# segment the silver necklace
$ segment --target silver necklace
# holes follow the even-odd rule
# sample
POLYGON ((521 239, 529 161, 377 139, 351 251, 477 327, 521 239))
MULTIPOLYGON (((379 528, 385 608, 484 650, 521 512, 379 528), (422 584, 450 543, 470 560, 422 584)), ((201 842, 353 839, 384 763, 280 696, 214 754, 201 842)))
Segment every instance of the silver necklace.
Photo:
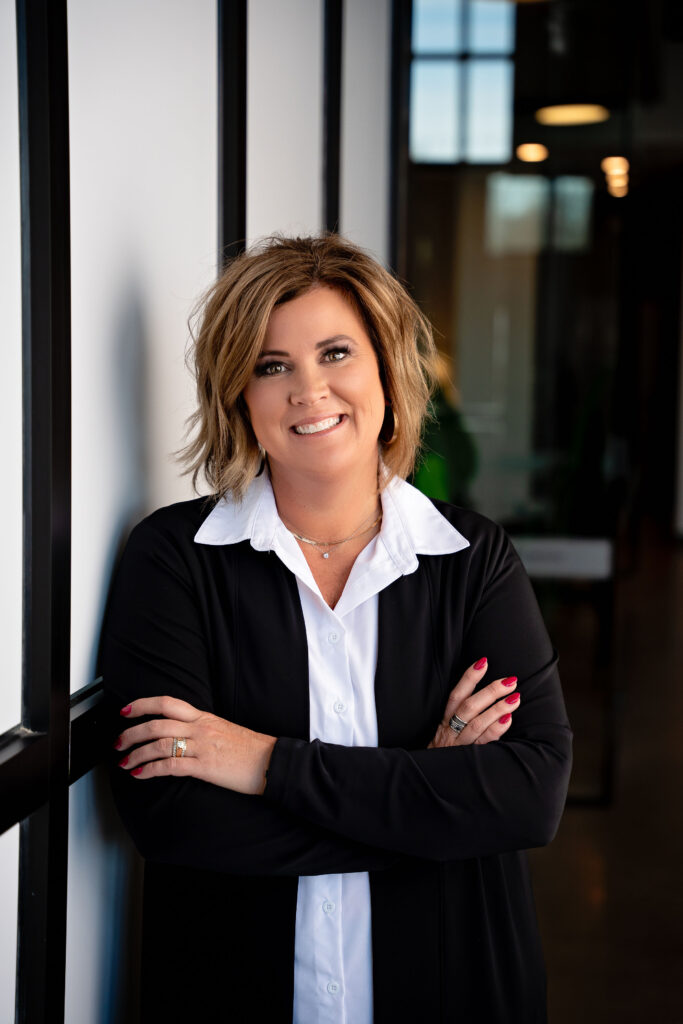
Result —
POLYGON ((369 531, 379 524, 382 518, 382 512, 369 526, 364 527, 363 522, 359 528, 346 538, 335 542, 324 542, 311 539, 298 534, 291 527, 287 527, 295 538, 302 542, 318 548, 325 548, 326 550, 321 552, 324 559, 328 559, 330 554, 330 549, 344 544, 357 536, 369 531))

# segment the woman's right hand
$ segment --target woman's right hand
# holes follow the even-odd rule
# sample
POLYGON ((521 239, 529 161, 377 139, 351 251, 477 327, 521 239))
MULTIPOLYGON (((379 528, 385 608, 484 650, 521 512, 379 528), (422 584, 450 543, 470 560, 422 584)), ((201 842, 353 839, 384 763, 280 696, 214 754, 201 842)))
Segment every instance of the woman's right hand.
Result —
POLYGON ((475 687, 485 674, 488 666, 487 660, 483 658, 468 668, 450 694, 442 720, 438 726, 434 738, 429 744, 427 749, 470 744, 485 744, 499 739, 509 728, 513 713, 520 704, 520 695, 514 692, 517 682, 516 676, 495 680, 474 694, 475 687), (457 734, 449 725, 450 717, 455 714, 468 724, 457 734))

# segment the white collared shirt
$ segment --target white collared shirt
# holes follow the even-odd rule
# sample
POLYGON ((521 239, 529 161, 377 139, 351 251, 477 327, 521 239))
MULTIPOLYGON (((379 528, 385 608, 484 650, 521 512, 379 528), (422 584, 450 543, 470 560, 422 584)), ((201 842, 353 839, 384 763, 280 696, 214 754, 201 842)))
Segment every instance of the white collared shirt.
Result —
MULTIPOLYGON (((254 549, 274 552, 297 578, 308 643, 310 738, 348 746, 377 746, 377 725, 374 690, 378 637, 378 594, 400 576, 410 574, 418 568, 418 554, 437 555, 452 553, 470 545, 421 492, 399 478, 393 478, 381 493, 383 516, 381 530, 358 555, 335 609, 326 604, 296 539, 280 520, 269 478, 265 473, 254 481, 240 504, 222 498, 194 536, 197 543, 226 544, 249 540, 254 549)), ((359 872, 299 877, 296 915, 293 1024, 373 1024, 371 917, 369 874, 359 872)))

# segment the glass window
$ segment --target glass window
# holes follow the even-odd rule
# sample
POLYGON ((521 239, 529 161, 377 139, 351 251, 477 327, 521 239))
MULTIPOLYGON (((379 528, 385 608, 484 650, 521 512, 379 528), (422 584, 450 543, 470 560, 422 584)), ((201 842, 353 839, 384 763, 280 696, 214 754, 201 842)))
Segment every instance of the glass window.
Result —
POLYGON ((471 163, 498 163, 510 161, 512 153, 512 135, 513 63, 507 60, 475 59, 467 62, 467 129, 465 159, 471 163))
POLYGON ((485 240, 487 253, 498 256, 514 253, 537 253, 546 245, 548 213, 550 200, 550 184, 547 178, 539 175, 513 175, 502 172, 497 172, 487 176, 486 187, 485 240))
POLYGON ((471 0, 469 7, 469 29, 468 50, 472 53, 509 54, 514 51, 515 41, 515 5, 507 0, 471 0))
POLYGON ((453 162, 460 159, 459 140, 460 65, 450 60, 435 60, 425 61, 415 60, 412 66, 411 77, 410 126, 410 158, 416 162, 453 162))
MULTIPOLYGON (((18 100, 15 12, 15 4, 0 4, 0 182, 0 307, 2 311, 3 343, 2 374, 0 378, 0 435, 3 439, 2 500, 0 507, 0 646, 2 653, 2 678, 0 682, 0 732, 19 724, 21 711, 22 609, 23 568, 22 563, 22 365, 21 264, 18 100)), ((0 1014, 0 1019, 13 1019, 13 1009, 11 1017, 0 1014)))
POLYGON ((445 52, 459 52, 462 47, 461 33, 462 11, 461 0, 414 0, 413 7, 412 36, 412 45, 414 53, 445 52))
POLYGON ((552 246, 558 251, 581 251, 589 248, 591 239, 591 215, 594 186, 590 178, 575 176, 560 176, 554 180, 554 198, 551 231, 552 246))

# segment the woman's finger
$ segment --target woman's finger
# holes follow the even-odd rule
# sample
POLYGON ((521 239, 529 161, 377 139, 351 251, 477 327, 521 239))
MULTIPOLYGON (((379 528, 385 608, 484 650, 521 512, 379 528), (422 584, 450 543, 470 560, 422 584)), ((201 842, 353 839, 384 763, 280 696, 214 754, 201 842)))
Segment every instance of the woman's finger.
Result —
POLYGON ((474 743, 480 745, 484 745, 499 740, 504 733, 509 729, 512 722, 512 711, 508 711, 502 715, 482 733, 478 736, 474 743))
POLYGON ((135 745, 164 738, 186 737, 191 728, 192 723, 172 719, 163 718, 154 719, 130 728, 121 733, 114 745, 116 749, 123 750, 135 745))
MULTIPOLYGON (((173 756, 173 738, 168 737, 156 740, 138 747, 127 754, 118 762, 118 766, 130 771, 139 765, 155 760, 165 759, 173 756)), ((192 757, 196 755, 195 744, 183 737, 186 741, 184 754, 176 753, 176 760, 185 757, 192 757)))
POLYGON ((452 699, 448 701, 444 718, 444 724, 448 724, 452 715, 456 714, 462 720, 469 723, 504 695, 512 692, 517 684, 517 677, 509 676, 495 680, 482 689, 466 697, 462 700, 452 699))
POLYGON ((133 718, 145 715, 161 715, 167 718, 173 718, 185 722, 191 722, 197 719, 202 713, 185 701, 168 696, 158 696, 147 698, 141 698, 132 702, 121 709, 120 714, 127 718, 133 718))
POLYGON ((459 735, 460 741, 464 744, 476 743, 481 736, 490 728, 500 723, 500 718, 506 714, 511 713, 519 707, 521 699, 519 693, 514 693, 496 703, 483 711, 475 718, 470 721, 467 727, 463 729, 459 735))
POLYGON ((446 724, 454 712, 455 707, 463 701, 470 695, 486 673, 488 666, 487 658, 483 657, 468 668, 451 692, 448 698, 444 717, 446 724))
POLYGON ((141 779, 172 775, 185 777, 194 775, 197 770, 197 760, 193 758, 177 758, 170 757, 163 759, 155 760, 139 765, 131 770, 130 774, 136 778, 141 779))

